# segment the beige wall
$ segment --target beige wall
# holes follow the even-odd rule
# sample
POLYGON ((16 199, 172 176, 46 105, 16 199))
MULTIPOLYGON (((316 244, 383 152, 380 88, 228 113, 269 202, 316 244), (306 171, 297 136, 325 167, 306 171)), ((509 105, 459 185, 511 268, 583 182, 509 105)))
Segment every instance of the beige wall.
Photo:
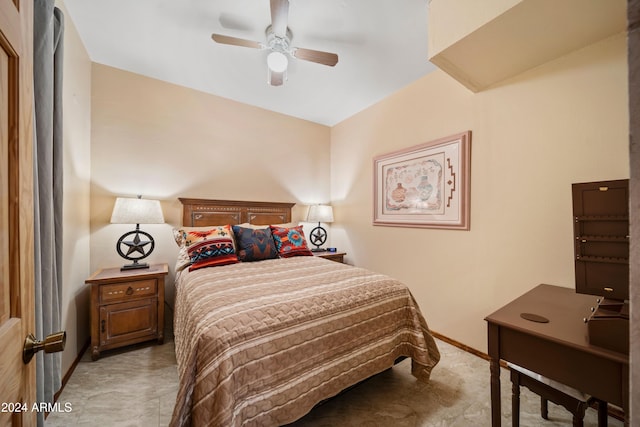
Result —
POLYGON ((437 15, 438 19, 429 19, 428 36, 429 34, 428 47, 430 56, 436 55, 459 40, 473 32, 524 0, 487 0, 480 2, 476 0, 429 0, 428 7, 429 17, 437 15))
MULTIPOLYGON (((181 206, 177 197, 185 197, 242 200, 296 202, 293 219, 302 220, 306 216, 306 204, 329 202, 329 164, 330 128, 273 112, 94 63, 92 77, 91 186, 91 269, 121 265, 125 262, 115 252, 115 244, 120 235, 134 226, 109 224, 115 196, 137 196, 161 199, 167 224, 140 226, 155 237, 156 249, 147 260, 151 262, 168 262, 172 270, 178 249, 173 241, 171 228, 181 224, 181 206)), ((166 298, 172 301, 173 289, 170 279, 166 298)))
POLYGON ((89 337, 89 293, 83 281, 89 276, 90 249, 89 244, 90 236, 89 223, 90 183, 91 73, 91 62, 74 25, 61 0, 55 2, 65 15, 63 106, 63 163, 64 167, 63 176, 63 273, 62 296, 62 327, 67 333, 67 342, 62 358, 62 375, 66 374, 89 337))
POLYGON ((157 247, 149 261, 174 263, 176 249, 171 239, 171 227, 180 223, 180 207, 176 197, 296 201, 295 219, 304 219, 306 204, 334 200, 336 220, 330 232, 331 244, 349 252, 346 261, 398 277, 411 286, 433 330, 486 352, 485 315, 541 282, 573 287, 570 184, 574 182, 628 177, 628 127, 625 41, 623 36, 614 37, 523 74, 483 92, 473 94, 445 74, 436 71, 332 129, 92 63, 66 13, 64 106, 65 158, 63 325, 69 335, 62 368, 65 374, 89 336, 89 296, 83 280, 97 268, 123 264, 113 248, 118 237, 130 227, 108 224, 115 196, 140 194, 162 200, 167 224, 143 227, 156 237, 157 247), (472 178, 471 231, 404 229, 372 226, 372 156, 472 129, 472 178))
POLYGON ((123 263, 114 250, 115 240, 131 227, 108 224, 115 196, 141 195, 162 200, 167 224, 142 227, 156 237, 156 249, 149 261, 174 263, 176 248, 171 239, 171 228, 180 223, 180 207, 176 197, 297 201, 296 220, 303 220, 306 204, 333 200, 337 218, 330 231, 331 244, 348 251, 347 262, 397 276, 411 287, 434 330, 486 352, 484 316, 540 282, 573 287, 572 236, 570 184, 575 182, 628 177, 628 128, 625 39, 621 34, 554 61, 475 95, 440 71, 429 75, 332 129, 93 63, 92 99, 91 202, 91 270, 123 263), (372 156, 470 129, 472 133, 471 231, 405 229, 372 226, 372 156))
POLYGON ((486 333, 485 316, 541 282, 572 287, 574 282, 572 234, 571 183, 629 177, 626 37, 621 34, 534 69, 475 95, 440 70, 428 75, 379 103, 331 129, 331 192, 336 218, 332 231, 333 245, 348 252, 348 262, 395 276, 405 282, 413 291, 432 329, 486 353, 486 333), (380 227, 371 226, 373 189, 372 157, 467 130, 472 130, 471 213, 471 231, 457 231, 380 227))

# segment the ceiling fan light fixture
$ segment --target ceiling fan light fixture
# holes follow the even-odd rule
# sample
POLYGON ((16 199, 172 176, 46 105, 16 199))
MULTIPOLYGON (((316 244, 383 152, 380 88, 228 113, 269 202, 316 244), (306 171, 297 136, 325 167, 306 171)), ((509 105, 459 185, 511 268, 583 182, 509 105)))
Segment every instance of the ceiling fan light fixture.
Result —
POLYGON ((334 67, 338 61, 338 54, 291 46, 292 32, 287 26, 289 7, 289 0, 270 0, 271 18, 271 24, 265 29, 266 43, 259 42, 215 33, 211 36, 214 42, 222 44, 246 47, 268 51, 267 58, 268 83, 272 86, 281 86, 287 79, 287 72, 289 57, 334 67))
POLYGON ((268 54, 267 59, 267 64, 270 70, 277 73, 282 73, 286 71, 288 66, 288 60, 285 54, 277 51, 273 51, 268 54))

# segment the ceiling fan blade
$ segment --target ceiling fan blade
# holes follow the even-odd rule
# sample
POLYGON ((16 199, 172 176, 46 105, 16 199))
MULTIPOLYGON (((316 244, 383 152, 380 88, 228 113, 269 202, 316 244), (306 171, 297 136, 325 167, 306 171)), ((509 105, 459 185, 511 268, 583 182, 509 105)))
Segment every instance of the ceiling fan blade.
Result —
POLYGON ((249 40, 234 37, 217 34, 213 33, 211 37, 216 42, 222 44, 232 45, 252 48, 261 49, 262 45, 261 43, 249 40))
POLYGON ((335 66, 338 61, 338 56, 337 54, 314 50, 310 49, 300 48, 293 48, 292 51, 292 55, 296 58, 321 64, 329 66, 335 66))
POLYGON ((289 5, 289 0, 270 0, 270 4, 272 25, 272 29, 275 35, 282 38, 286 37, 288 15, 289 5))
POLYGON ((269 74, 269 78, 270 78, 269 84, 273 86, 280 86, 283 84, 286 71, 281 72, 277 72, 273 71, 270 70, 269 74))

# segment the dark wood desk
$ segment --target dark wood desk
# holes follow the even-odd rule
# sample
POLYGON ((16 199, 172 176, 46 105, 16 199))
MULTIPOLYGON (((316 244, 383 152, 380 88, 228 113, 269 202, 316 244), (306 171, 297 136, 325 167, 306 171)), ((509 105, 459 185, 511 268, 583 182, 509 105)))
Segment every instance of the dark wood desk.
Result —
POLYGON ((587 325, 582 321, 590 312, 590 308, 596 305, 596 297, 574 293, 574 289, 542 284, 538 286, 485 318, 488 323, 488 350, 490 358, 492 427, 499 427, 501 422, 500 379, 500 359, 511 362, 622 408, 628 419, 629 379, 629 356, 589 344, 587 325), (532 313, 547 318, 549 323, 539 323, 523 319, 520 313, 532 313))

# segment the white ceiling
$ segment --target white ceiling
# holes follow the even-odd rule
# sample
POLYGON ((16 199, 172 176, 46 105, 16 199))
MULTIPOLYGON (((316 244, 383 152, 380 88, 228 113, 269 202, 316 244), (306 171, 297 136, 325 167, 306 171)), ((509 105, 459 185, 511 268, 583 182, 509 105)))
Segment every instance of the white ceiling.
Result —
POLYGON ((428 0, 290 0, 289 21, 293 46, 338 53, 340 62, 334 67, 293 59, 289 63, 288 79, 283 86, 273 87, 267 84, 266 51, 213 43, 211 33, 217 33, 261 42, 265 42, 265 30, 271 21, 269 0, 63 0, 92 61, 322 124, 331 126, 362 110, 435 69, 427 59, 427 18, 428 0))

